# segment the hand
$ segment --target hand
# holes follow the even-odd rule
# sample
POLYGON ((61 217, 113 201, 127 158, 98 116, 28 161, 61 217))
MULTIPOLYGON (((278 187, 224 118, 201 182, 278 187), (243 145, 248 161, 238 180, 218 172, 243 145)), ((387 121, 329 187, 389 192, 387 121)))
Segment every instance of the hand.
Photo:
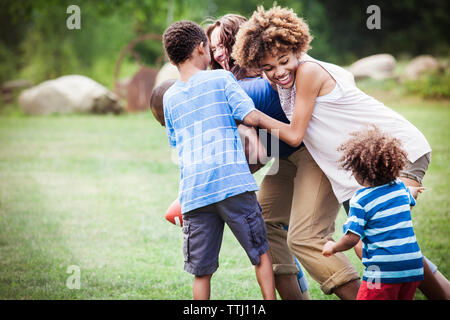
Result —
POLYGON ((420 187, 408 186, 409 189, 411 193, 415 200, 416 199, 417 199, 419 193, 421 193, 425 190, 427 189, 424 187, 420 187))
POLYGON ((266 149, 259 139, 255 127, 249 127, 243 124, 238 124, 238 131, 240 135, 247 161, 249 165, 259 165, 256 167, 254 167, 255 171, 263 166, 271 159, 267 157, 267 153, 266 149))
POLYGON ((324 246, 322 252, 322 254, 326 257, 328 257, 336 253, 336 252, 334 248, 336 243, 333 241, 328 241, 324 246))

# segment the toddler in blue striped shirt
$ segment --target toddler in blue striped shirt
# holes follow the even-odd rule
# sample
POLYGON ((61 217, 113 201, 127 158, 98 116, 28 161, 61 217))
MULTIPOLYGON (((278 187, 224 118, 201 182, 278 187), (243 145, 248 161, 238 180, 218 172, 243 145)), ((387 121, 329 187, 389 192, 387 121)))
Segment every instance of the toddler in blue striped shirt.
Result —
POLYGON ((361 238, 363 244, 363 256, 362 261, 366 268, 363 273, 363 280, 357 296, 357 300, 411 300, 420 282, 423 278, 423 256, 417 243, 412 224, 410 207, 415 205, 415 197, 423 188, 408 189, 398 178, 402 169, 405 165, 407 153, 401 148, 401 142, 397 139, 380 131, 376 126, 362 131, 353 133, 351 138, 338 149, 344 153, 341 159, 342 167, 347 170, 352 170, 354 177, 364 187, 357 191, 350 201, 350 209, 347 220, 343 227, 343 236, 338 242, 330 241, 326 243, 323 249, 323 255, 329 256, 337 252, 345 251, 355 246, 361 238))

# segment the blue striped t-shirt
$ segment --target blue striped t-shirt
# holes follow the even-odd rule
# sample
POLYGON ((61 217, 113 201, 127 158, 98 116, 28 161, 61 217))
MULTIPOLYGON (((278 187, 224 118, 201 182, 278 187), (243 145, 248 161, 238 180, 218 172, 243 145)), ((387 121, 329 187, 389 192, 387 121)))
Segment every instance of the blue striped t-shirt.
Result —
POLYGON ((196 72, 187 82, 178 81, 168 89, 164 95, 163 100, 166 128, 170 145, 177 148, 181 175, 180 179, 179 196, 181 207, 183 213, 205 206, 248 191, 256 191, 258 187, 249 169, 235 120, 243 120, 255 107, 252 101, 239 85, 234 77, 229 71, 221 70, 196 72))
POLYGON ((415 201, 409 190, 399 179, 391 183, 376 187, 369 187, 358 190, 350 201, 350 209, 348 218, 343 227, 344 234, 349 231, 360 236, 363 242, 363 256, 362 261, 366 268, 363 274, 363 280, 368 281, 378 280, 382 283, 400 283, 423 280, 423 258, 413 230, 410 207, 415 205, 415 201))

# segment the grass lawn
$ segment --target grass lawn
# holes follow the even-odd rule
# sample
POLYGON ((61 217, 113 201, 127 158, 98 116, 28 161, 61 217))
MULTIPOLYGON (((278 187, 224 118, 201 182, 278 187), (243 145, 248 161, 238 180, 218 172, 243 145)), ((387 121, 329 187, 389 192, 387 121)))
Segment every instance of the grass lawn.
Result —
MULTIPOLYGON (((0 115, 0 299, 191 299, 192 276, 183 271, 182 236, 181 229, 164 220, 164 211, 177 196, 178 184, 178 168, 171 160, 171 154, 164 129, 148 113, 118 116, 48 116, 36 117, 0 115), (80 289, 70 289, 66 284, 68 266, 77 265, 80 271, 80 289)), ((437 264, 444 275, 450 278, 449 249, 449 130, 450 110, 448 102, 427 102, 420 100, 385 96, 382 100, 409 119, 425 134, 433 148, 432 162, 423 183, 430 189, 422 195, 412 215, 418 240, 424 254, 437 264)), ((220 257, 220 268, 212 279, 212 299, 261 299, 253 268, 232 234, 226 229, 220 257)), ((335 295, 325 296, 313 280, 309 278, 312 299, 336 299, 335 295)), ((336 225, 336 237, 340 236, 345 214, 341 209, 336 225)), ((362 271, 362 264, 350 250, 347 254, 358 270, 362 271)), ((256 176, 259 183, 263 177, 260 172, 256 176)), ((425 298, 419 292, 415 298, 425 298)))

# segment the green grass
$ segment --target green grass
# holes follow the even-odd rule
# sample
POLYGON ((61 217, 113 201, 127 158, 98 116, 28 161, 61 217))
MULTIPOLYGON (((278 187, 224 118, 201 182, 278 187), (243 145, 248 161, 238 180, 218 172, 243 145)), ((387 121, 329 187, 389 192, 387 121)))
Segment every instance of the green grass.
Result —
MULTIPOLYGON (((164 220, 165 209, 177 197, 179 168, 172 161, 164 128, 160 127, 150 113, 117 116, 54 116, 28 117, 16 112, 0 115, 0 299, 191 299, 192 276, 183 271, 181 229, 164 220), (68 289, 66 282, 69 275, 66 271, 70 265, 79 266, 81 273, 81 289, 68 289)), ((412 213, 416 232, 422 251, 437 264, 444 275, 450 277, 449 252, 449 132, 448 127, 450 115, 448 103, 385 96, 385 102, 410 120, 425 134, 433 148, 432 162, 424 182, 430 190, 424 193, 412 213)), ((221 251, 219 271, 212 277, 212 299, 262 299, 253 269, 244 252, 227 228, 221 251)), ((311 297, 315 299, 336 299, 335 295, 325 296, 313 280, 309 278, 311 297)), ((340 236, 345 213, 341 210, 336 225, 336 239, 340 236)), ((352 250, 346 253, 361 272, 363 267, 352 250)), ((263 174, 256 174, 259 183, 263 174)), ((424 298, 419 292, 417 298, 424 298)))

